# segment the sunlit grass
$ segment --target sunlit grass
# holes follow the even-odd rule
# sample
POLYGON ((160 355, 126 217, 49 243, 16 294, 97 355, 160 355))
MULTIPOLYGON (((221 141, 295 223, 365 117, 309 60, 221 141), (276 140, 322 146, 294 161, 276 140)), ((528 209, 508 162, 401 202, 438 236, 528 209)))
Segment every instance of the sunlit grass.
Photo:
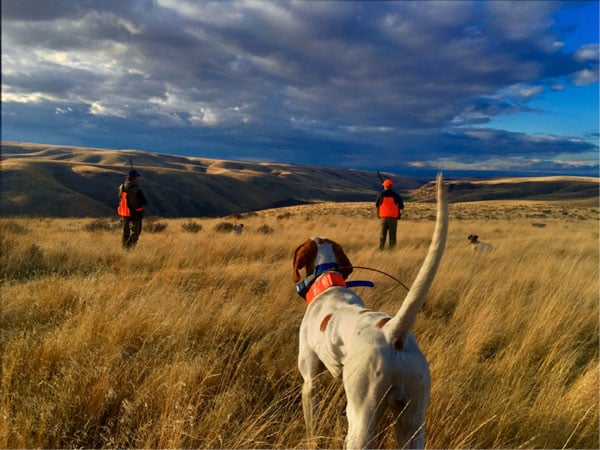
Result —
MULTIPOLYGON (((341 244, 354 264, 383 270, 410 285, 424 257, 433 228, 434 204, 409 204, 399 230, 397 250, 377 252, 378 224, 370 204, 329 204, 266 211, 236 219, 246 225, 243 235, 215 231, 222 219, 160 220, 167 228, 157 233, 143 232, 136 250, 128 253, 121 251, 118 224, 108 220, 109 227, 88 227, 90 219, 4 219, 0 220, 2 296, 1 339, 0 447, 6 448, 194 448, 302 448, 308 445, 337 449, 343 445, 345 425, 343 388, 326 373, 322 378, 323 397, 317 442, 306 442, 300 403, 301 378, 296 370, 298 329, 305 307, 293 288, 291 260, 295 247, 311 235, 326 235, 341 244), (193 232, 185 229, 192 221, 201 227, 193 232)), ((527 204, 527 209, 498 202, 474 205, 451 205, 450 234, 442 265, 414 330, 432 369, 432 396, 427 415, 427 448, 598 448, 598 209, 584 206, 568 212, 562 204, 527 204), (474 232, 496 248, 488 254, 474 254, 468 246, 467 236, 474 232)), ((358 268, 351 278, 375 281, 375 289, 356 288, 368 306, 395 313, 406 293, 393 279, 358 268)), ((383 423, 380 444, 392 448, 394 438, 383 423)))

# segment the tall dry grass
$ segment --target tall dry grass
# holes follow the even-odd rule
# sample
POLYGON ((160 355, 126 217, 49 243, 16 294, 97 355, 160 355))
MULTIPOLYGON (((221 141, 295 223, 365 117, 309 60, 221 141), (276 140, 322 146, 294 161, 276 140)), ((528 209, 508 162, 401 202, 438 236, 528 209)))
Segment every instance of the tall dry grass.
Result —
MULTIPOLYGON (((90 220, 8 219, 0 220, 2 296, 1 337, 0 447, 7 448, 117 448, 300 448, 310 445, 336 449, 343 445, 345 425, 343 388, 327 374, 322 377, 324 393, 317 442, 306 442, 300 403, 301 379, 296 368, 298 328, 305 308, 291 281, 291 259, 294 248, 310 235, 325 235, 341 243, 354 265, 380 269, 410 284, 425 254, 433 228, 434 205, 407 204, 406 217, 400 224, 398 248, 392 252, 377 252, 377 220, 373 218, 371 205, 349 204, 289 208, 262 212, 242 219, 246 231, 241 235, 214 231, 222 220, 180 220, 159 221, 167 227, 161 233, 144 232, 135 251, 121 252, 117 225, 93 227, 90 220)), ((414 331, 431 365, 432 394, 426 422, 427 448, 598 448, 598 208, 581 206, 574 212, 559 204, 489 204, 451 205, 450 234, 442 265, 414 331), (496 248, 488 254, 473 254, 466 237, 474 231, 496 248)), ((406 293, 400 285, 376 272, 356 270, 351 279, 369 279, 377 283, 375 289, 357 288, 368 306, 395 313, 406 293)), ((393 447, 390 418, 381 428, 380 445, 393 447)))

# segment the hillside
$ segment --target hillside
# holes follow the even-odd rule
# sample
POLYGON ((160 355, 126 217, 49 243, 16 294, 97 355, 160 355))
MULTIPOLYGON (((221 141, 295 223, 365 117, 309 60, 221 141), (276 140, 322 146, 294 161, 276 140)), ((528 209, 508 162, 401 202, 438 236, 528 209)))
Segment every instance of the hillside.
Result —
MULTIPOLYGON (((327 201, 340 202, 373 202, 381 188, 377 173, 367 171, 276 163, 246 162, 175 156, 137 150, 113 150, 6 142, 2 143, 1 188, 2 195, 0 209, 3 216, 72 217, 98 217, 114 215, 118 199, 116 191, 130 167, 130 160, 142 175, 141 185, 149 201, 147 216, 174 217, 214 217, 286 206, 327 201)), ((597 203, 598 191, 598 179, 590 178, 514 179, 503 181, 452 181, 449 201, 458 202, 497 199, 540 199, 557 200, 593 198, 597 203)), ((387 174, 394 179, 396 189, 408 200, 429 201, 433 198, 426 180, 387 174)))
MULTIPOLYGON (((563 200, 572 200, 595 199, 597 204, 599 193, 599 179, 588 177, 555 177, 548 177, 504 178, 487 180, 452 180, 449 184, 449 193, 453 202, 464 202, 498 200, 513 200, 517 199, 558 201, 563 200)), ((435 187, 433 182, 429 182, 424 186, 411 192, 411 197, 417 200, 428 201, 434 199, 435 187)))
MULTIPOLYGON (((96 217, 114 214, 117 203, 117 188, 130 168, 130 160, 142 175, 140 183, 149 200, 148 215, 171 217, 220 216, 275 207, 325 201, 374 201, 380 186, 376 172, 285 164, 242 162, 174 156, 135 150, 112 150, 16 143, 2 143, 2 214, 62 217, 96 217)), ((394 177, 400 190, 416 189, 421 183, 415 179, 394 177)))

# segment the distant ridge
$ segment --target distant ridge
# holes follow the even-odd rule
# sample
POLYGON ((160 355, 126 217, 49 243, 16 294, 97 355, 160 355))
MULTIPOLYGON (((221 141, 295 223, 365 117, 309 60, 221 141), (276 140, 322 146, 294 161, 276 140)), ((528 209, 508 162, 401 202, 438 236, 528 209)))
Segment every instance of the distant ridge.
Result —
MULTIPOLYGON (((599 200, 600 193, 600 179, 589 177, 559 176, 544 177, 502 178, 486 180, 452 180, 448 182, 449 197, 453 203, 462 202, 501 200, 527 200, 550 201, 593 199, 599 200)), ((432 181, 410 193, 412 198, 419 201, 433 201, 436 186, 432 181)))
MULTIPOLYGON (((148 199, 148 216, 173 217, 215 217, 273 208, 319 202, 373 202, 381 188, 377 173, 368 171, 279 163, 247 162, 176 156, 138 150, 113 150, 25 143, 2 142, 0 213, 4 216, 63 217, 103 217, 116 215, 117 189, 130 168, 130 159, 142 175, 141 184, 148 199)), ((597 178, 553 177, 478 181, 450 180, 450 202, 507 199, 568 200, 598 197, 599 182, 597 178)), ((429 180, 385 174, 394 180, 396 189, 409 201, 431 201, 433 197, 429 180)))
MULTIPOLYGON (((147 211, 149 216, 174 217, 216 217, 277 207, 327 201, 374 201, 380 189, 380 182, 375 172, 277 163, 246 162, 175 156, 137 150, 113 150, 8 142, 2 142, 2 198, 0 206, 3 216, 19 215, 46 217, 100 217, 116 214, 117 187, 130 169, 130 159, 142 175, 140 183, 149 201, 147 211)), ((413 190, 423 183, 416 179, 392 176, 400 190, 413 190)))

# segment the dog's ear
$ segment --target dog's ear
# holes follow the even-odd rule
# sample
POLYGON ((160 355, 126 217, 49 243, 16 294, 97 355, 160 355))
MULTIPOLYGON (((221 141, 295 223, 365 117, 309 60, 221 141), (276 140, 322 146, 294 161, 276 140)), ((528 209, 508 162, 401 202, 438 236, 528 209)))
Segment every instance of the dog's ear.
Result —
POLYGON ((352 273, 353 269, 352 265, 349 259, 338 243, 332 242, 332 249, 336 257, 337 261, 341 265, 340 271, 345 279, 352 273))
POLYGON ((295 251, 293 263, 293 270, 294 282, 298 282, 300 279, 300 270, 304 268, 313 264, 317 256, 318 249, 316 243, 312 239, 308 239, 308 240, 299 246, 295 251))

